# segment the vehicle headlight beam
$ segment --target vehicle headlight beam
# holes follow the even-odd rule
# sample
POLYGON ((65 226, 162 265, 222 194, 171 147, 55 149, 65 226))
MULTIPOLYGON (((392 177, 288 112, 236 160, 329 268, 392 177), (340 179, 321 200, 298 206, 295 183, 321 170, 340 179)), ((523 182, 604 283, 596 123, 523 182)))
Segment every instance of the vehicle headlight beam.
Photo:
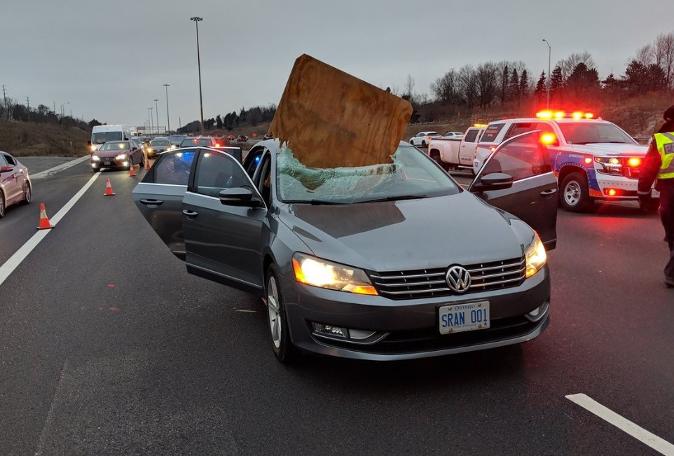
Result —
POLYGON ((322 288, 359 294, 372 295, 378 295, 377 291, 371 283, 366 273, 362 270, 324 260, 304 254, 297 253, 293 256, 292 263, 296 281, 303 284, 322 288))

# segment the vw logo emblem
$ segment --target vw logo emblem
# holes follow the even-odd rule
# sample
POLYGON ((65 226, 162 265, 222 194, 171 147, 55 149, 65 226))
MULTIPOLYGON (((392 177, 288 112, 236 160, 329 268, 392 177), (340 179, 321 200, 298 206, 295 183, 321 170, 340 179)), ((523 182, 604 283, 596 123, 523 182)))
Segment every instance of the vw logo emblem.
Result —
POLYGON ((471 284, 471 277, 469 272, 463 266, 456 265, 449 268, 446 274, 446 281, 450 289, 455 292, 459 293, 463 293, 469 289, 471 284))

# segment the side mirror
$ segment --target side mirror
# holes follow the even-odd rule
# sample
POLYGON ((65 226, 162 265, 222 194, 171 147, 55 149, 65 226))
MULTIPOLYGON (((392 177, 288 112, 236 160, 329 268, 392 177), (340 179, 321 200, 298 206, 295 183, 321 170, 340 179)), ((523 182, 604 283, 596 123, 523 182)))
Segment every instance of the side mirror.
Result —
POLYGON ((14 167, 11 165, 2 165, 4 166, 0 166, 0 173, 7 173, 11 171, 14 171, 14 167))
POLYGON ((259 200, 255 198, 254 192, 251 189, 243 187, 232 188, 224 189, 219 192, 219 196, 220 202, 224 205, 251 207, 257 207, 261 205, 259 200))
POLYGON ((481 191, 504 190, 512 187, 513 179, 510 175, 503 173, 491 173, 481 177, 472 187, 472 190, 477 191, 481 191))

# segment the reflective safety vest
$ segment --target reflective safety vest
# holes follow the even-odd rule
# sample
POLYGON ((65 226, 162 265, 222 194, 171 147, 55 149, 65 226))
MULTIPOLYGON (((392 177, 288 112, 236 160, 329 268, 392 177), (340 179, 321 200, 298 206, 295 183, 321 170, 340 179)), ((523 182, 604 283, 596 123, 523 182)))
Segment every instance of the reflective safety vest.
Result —
POLYGON ((667 179, 674 179, 674 132, 669 133, 656 133, 654 136, 656 146, 661 158, 661 166, 658 175, 658 179, 662 180, 667 179))

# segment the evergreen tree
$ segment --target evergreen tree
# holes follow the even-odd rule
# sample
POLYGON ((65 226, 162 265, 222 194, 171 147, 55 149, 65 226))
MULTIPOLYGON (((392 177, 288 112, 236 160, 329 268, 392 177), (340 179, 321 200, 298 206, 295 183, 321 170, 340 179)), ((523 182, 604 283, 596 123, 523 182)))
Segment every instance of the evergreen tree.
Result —
POLYGON ((560 66, 556 66, 551 75, 550 87, 551 97, 558 103, 562 102, 563 97, 564 81, 562 73, 562 70, 560 66))
POLYGON ((508 97, 509 77, 509 69, 508 65, 505 65, 502 72, 501 77, 501 90, 500 97, 501 103, 505 103, 508 97))
POLYGON ((524 98, 528 98, 529 94, 529 80, 528 73, 526 69, 525 68, 522 72, 520 79, 519 87, 519 91, 520 97, 524 98))
POLYGON ((223 122, 221 116, 218 114, 216 117, 216 128, 218 129, 222 129, 223 127, 223 122))
POLYGON ((546 88, 546 73, 543 71, 540 76, 535 88, 535 95, 540 99, 545 94, 546 88))
POLYGON ((519 103, 520 99, 520 81, 518 72, 516 68, 513 68, 512 73, 510 78, 509 91, 509 98, 519 103))

